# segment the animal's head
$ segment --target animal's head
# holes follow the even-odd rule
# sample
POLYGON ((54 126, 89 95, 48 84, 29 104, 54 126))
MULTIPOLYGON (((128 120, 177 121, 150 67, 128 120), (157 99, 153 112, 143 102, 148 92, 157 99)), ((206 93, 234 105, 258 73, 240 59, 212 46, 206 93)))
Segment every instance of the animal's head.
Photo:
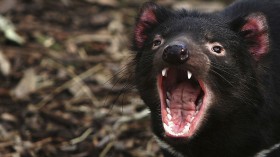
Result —
MULTIPOLYGON (((256 13, 230 20, 218 14, 204 14, 196 12, 189 12, 184 10, 178 11, 171 11, 161 7, 153 3, 146 3, 142 7, 136 22, 133 39, 133 48, 136 53, 135 61, 136 63, 136 82, 142 98, 152 111, 153 128, 155 133, 161 140, 174 145, 181 145, 178 143, 194 143, 204 136, 208 138, 215 138, 215 136, 222 136, 223 131, 228 132, 230 128, 238 123, 238 117, 241 117, 242 125, 240 129, 246 125, 253 116, 256 105, 260 102, 255 71, 256 65, 269 52, 269 42, 267 21, 264 15, 260 13, 256 13), (246 112, 250 110, 253 111, 248 114, 248 120, 244 119, 246 112)), ((238 129, 236 133, 242 132, 238 129)))

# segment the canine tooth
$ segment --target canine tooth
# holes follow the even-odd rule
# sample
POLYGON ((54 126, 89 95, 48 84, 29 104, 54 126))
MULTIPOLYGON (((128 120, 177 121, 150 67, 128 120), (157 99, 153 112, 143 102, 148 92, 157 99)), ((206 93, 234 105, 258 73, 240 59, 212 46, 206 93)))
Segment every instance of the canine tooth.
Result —
POLYGON ((168 68, 164 68, 162 71, 162 76, 167 77, 167 72, 168 68))
POLYGON ((189 80, 192 76, 192 73, 189 71, 187 71, 188 77, 189 80))
POLYGON ((196 110, 199 111, 201 109, 202 103, 198 103, 200 104, 196 106, 196 110))
POLYGON ((167 113, 170 114, 171 114, 170 109, 168 108, 166 108, 167 113))
POLYGON ((168 99, 166 99, 166 103, 168 108, 170 107, 170 100, 168 99))
POLYGON ((167 98, 170 99, 171 97, 171 96, 170 92, 166 92, 167 98))
POLYGON ((199 111, 201 107, 202 103, 200 103, 200 104, 196 106, 196 110, 199 111))
POLYGON ((197 104, 199 105, 197 106, 201 106, 202 102, 202 99, 199 99, 197 104))
POLYGON ((172 118, 173 117, 169 114, 167 114, 167 117, 170 121, 172 118))

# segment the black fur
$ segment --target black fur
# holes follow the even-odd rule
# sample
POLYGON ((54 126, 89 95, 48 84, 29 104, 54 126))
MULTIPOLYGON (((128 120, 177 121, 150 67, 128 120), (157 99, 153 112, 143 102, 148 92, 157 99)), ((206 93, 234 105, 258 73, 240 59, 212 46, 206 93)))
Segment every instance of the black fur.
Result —
MULTIPOLYGON (((144 4, 136 23, 135 32, 133 39, 133 50, 136 54, 133 61, 135 73, 134 80, 142 98, 151 111, 152 126, 154 133, 160 140, 167 144, 170 149, 163 148, 166 157, 178 156, 178 154, 189 157, 248 157, 253 156, 262 150, 267 149, 275 144, 280 142, 280 4, 279 0, 240 0, 220 12, 211 13, 211 14, 185 10, 171 11, 151 3, 144 4), (162 60, 160 49, 152 49, 153 41, 156 35, 161 35, 164 40, 168 42, 177 36, 182 35, 192 40, 188 43, 190 46, 190 52, 194 57, 189 59, 195 63, 192 64, 187 62, 179 68, 184 68, 191 69, 196 77, 202 80, 210 87, 213 97, 212 101, 201 126, 190 139, 173 139, 165 136, 161 118, 160 101, 156 84, 156 78, 164 67, 170 66, 162 60), (267 32, 268 41, 256 40, 260 36, 250 37, 250 31, 241 30, 251 17, 260 17, 267 32), (208 42, 219 42, 224 48, 226 52, 225 56, 216 56, 208 52, 203 45, 208 42), (263 44, 268 47, 262 52, 255 52, 259 46, 263 46, 263 44), (204 62, 199 62, 203 59, 199 57, 205 57, 210 61, 208 65, 204 62), (149 15, 142 16, 146 9, 150 9, 149 15)), ((273 156, 280 156, 280 152, 273 156)))

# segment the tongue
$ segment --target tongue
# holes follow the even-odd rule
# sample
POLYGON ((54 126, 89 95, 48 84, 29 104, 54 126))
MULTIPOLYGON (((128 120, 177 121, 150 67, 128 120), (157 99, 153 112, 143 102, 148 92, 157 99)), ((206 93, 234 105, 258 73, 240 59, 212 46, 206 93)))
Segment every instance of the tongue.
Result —
POLYGON ((170 109, 172 118, 171 121, 175 124, 173 128, 173 131, 179 132, 183 130, 186 123, 188 123, 195 113, 196 109, 195 110, 196 106, 195 103, 197 99, 200 92, 200 87, 188 81, 180 83, 170 91, 171 96, 170 101, 170 109))

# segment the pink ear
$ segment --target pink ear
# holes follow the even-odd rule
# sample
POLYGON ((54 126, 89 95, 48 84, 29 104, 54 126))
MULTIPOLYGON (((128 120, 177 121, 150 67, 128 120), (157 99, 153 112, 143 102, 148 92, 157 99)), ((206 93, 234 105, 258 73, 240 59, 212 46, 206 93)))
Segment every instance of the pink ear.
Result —
POLYGON ((246 21, 244 25, 242 26, 241 31, 244 35, 245 40, 248 44, 249 51, 254 58, 257 61, 268 53, 269 49, 269 39, 268 28, 266 19, 264 15, 260 13, 255 13, 250 15, 244 20, 246 21))
POLYGON ((146 3, 142 6, 140 13, 134 32, 134 39, 136 43, 137 48, 142 48, 145 41, 147 39, 148 31, 158 23, 156 15, 156 11, 158 8, 159 7, 155 4, 150 2, 146 3))

